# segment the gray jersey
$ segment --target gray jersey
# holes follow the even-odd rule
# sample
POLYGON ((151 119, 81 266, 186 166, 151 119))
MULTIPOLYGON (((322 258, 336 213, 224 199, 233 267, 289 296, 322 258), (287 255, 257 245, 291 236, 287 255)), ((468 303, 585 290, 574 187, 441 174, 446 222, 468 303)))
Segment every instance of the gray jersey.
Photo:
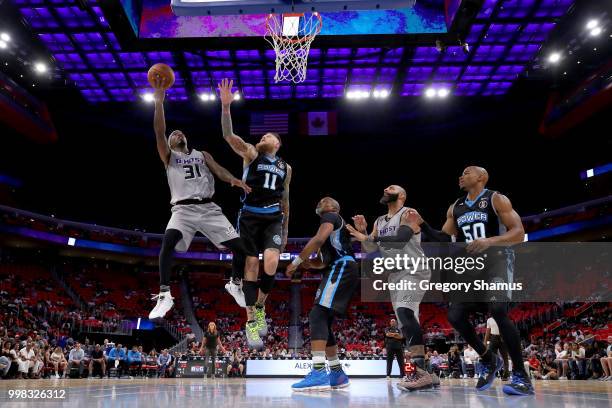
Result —
POLYGON ((204 156, 201 151, 193 150, 188 154, 171 150, 170 157, 166 171, 171 194, 171 204, 175 205, 178 201, 190 199, 202 199, 211 198, 214 193, 214 178, 206 164, 204 156))
MULTIPOLYGON (((375 228, 379 237, 395 236, 401 224, 401 217, 408 209, 407 207, 403 207, 394 215, 391 218, 387 219, 387 215, 385 215, 378 217, 375 223, 375 228)), ((414 234, 408 243, 401 249, 386 250, 384 255, 393 256, 397 253, 406 254, 410 257, 423 257, 424 253, 420 245, 421 239, 421 234, 414 234)))
MULTIPOLYGON (((422 280, 430 280, 431 276, 430 270, 426 266, 416 271, 411 271, 407 270, 390 273, 388 277, 388 282, 396 284, 402 281, 411 281, 417 283, 417 290, 390 290, 390 296, 393 308, 397 316, 398 327, 402 327, 401 319, 398 313, 398 308, 406 308, 411 309, 418 320, 419 316, 419 306, 426 292, 419 289, 418 282, 422 280)), ((378 218, 375 223, 375 228, 379 237, 391 236, 395 236, 401 224, 401 217, 409 208, 403 207, 392 217, 388 219, 386 215, 378 218)), ((387 257, 393 257, 397 255, 403 256, 404 254, 412 258, 424 258, 425 256, 420 244, 421 240, 421 233, 413 235, 409 242, 402 249, 384 249, 379 245, 382 254, 387 257)))

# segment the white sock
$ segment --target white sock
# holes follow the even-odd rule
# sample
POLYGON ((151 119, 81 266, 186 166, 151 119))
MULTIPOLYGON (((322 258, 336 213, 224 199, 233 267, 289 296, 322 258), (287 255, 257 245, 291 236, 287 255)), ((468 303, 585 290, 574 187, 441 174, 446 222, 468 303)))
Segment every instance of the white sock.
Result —
POLYGON ((330 367, 330 369, 332 369, 340 367, 341 370, 341 364, 339 359, 337 355, 335 355, 331 357, 328 357, 328 363, 330 367))
POLYGON ((313 357, 312 361, 313 367, 313 369, 320 369, 325 367, 325 352, 323 351, 313 351, 312 353, 313 357))

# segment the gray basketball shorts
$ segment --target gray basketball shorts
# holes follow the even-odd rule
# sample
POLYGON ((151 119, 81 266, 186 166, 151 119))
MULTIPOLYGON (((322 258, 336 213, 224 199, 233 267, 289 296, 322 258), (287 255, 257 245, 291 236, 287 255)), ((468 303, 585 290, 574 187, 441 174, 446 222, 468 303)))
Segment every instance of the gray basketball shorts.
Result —
POLYGON ((182 234, 182 238, 175 247, 175 251, 182 252, 187 251, 197 231, 199 231, 218 247, 222 242, 240 237, 237 232, 222 212, 219 206, 212 202, 203 204, 176 205, 172 207, 172 215, 165 230, 174 229, 179 230, 182 234))
POLYGON ((419 306, 426 292, 425 290, 421 290, 418 283, 422 280, 430 280, 431 276, 431 271, 428 269, 421 269, 412 274, 407 270, 389 273, 388 283, 398 283, 403 280, 415 283, 415 290, 389 290, 393 309, 396 314, 398 325, 401 329, 401 321, 397 315, 397 310, 400 308, 407 308, 412 310, 418 321, 419 317, 419 306))

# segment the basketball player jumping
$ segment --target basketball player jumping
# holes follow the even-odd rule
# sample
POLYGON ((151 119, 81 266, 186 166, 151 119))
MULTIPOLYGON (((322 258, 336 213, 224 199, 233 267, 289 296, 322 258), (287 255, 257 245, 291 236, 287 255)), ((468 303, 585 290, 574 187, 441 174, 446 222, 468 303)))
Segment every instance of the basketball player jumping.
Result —
POLYGON ((222 105, 222 124, 223 136, 230 146, 243 160, 243 179, 252 189, 251 193, 244 195, 242 200, 243 206, 239 215, 238 230, 247 248, 246 260, 235 257, 233 263, 232 280, 226 287, 239 304, 245 304, 247 314, 246 333, 248 345, 254 348, 264 347, 261 337, 267 335, 267 325, 264 308, 265 302, 272 288, 279 261, 279 256, 287 241, 289 213, 289 188, 292 172, 291 168, 277 153, 281 146, 280 134, 266 133, 255 146, 246 142, 240 137, 233 133, 230 106, 235 97, 232 91, 233 82, 225 79, 219 85, 220 97, 222 105), (259 263, 259 252, 263 252, 264 273, 258 285, 259 263), (244 276, 241 291, 239 281, 244 276))
MULTIPOLYGON (((407 255, 413 259, 426 257, 420 245, 421 238, 420 229, 417 222, 419 218, 418 213, 412 209, 404 206, 406 199, 406 190, 398 185, 391 185, 384 190, 380 203, 387 206, 388 214, 378 217, 375 222, 372 233, 367 236, 367 224, 362 214, 353 217, 355 228, 349 225, 348 229, 353 237, 362 242, 364 249, 368 252, 380 251, 384 256, 392 258, 396 255, 407 255)), ((422 332, 418 319, 420 303, 426 291, 400 290, 391 290, 390 294, 393 307, 402 333, 408 344, 411 355, 416 367, 414 371, 403 379, 398 385, 401 390, 410 391, 429 389, 440 384, 438 380, 426 371, 424 365, 424 344, 422 332)), ((404 270, 391 272, 388 278, 390 283, 396 283, 404 281, 413 281, 430 280, 431 272, 426 266, 413 271, 404 270)))
POLYGON ((315 236, 311 238, 299 255, 287 267, 286 274, 291 277, 299 266, 316 269, 326 268, 315 297, 314 305, 309 315, 309 320, 311 336, 312 370, 303 380, 292 385, 293 391, 325 390, 332 388, 342 388, 349 385, 349 379, 343 371, 337 353, 337 346, 332 329, 335 316, 345 314, 350 300, 359 284, 359 274, 351 243, 351 238, 343 218, 339 215, 340 207, 337 201, 330 197, 324 197, 317 205, 316 212, 320 219, 320 226, 315 236), (318 251, 320 255, 317 259, 309 260, 310 254, 318 251), (326 372, 325 363, 326 356, 330 367, 330 372, 326 372))
POLYGON ((246 194, 251 191, 245 182, 232 176, 230 172, 218 164, 208 152, 188 149, 186 136, 179 130, 173 131, 167 139, 163 104, 165 96, 163 79, 157 78, 155 85, 154 98, 155 102, 154 127, 158 152, 165 167, 171 194, 172 215, 165 232, 159 258, 160 280, 160 292, 152 298, 158 302, 149 315, 149 319, 163 318, 174 304, 169 285, 174 251, 186 252, 196 232, 199 231, 210 239, 215 245, 229 248, 236 254, 244 254, 246 250, 243 241, 217 205, 211 200, 214 193, 214 174, 221 180, 243 189, 246 194))
MULTIPOLYGON (((513 253, 509 246, 523 242, 524 238, 524 229, 520 218, 507 197, 497 192, 485 188, 489 178, 487 171, 483 167, 471 166, 465 169, 459 180, 459 185, 467 194, 454 202, 448 209, 446 221, 441 231, 435 230, 420 219, 422 233, 432 240, 442 242, 451 240, 451 236, 455 236, 458 242, 468 243, 466 249, 469 254, 487 253, 486 278, 509 282, 512 278, 513 270, 513 253)), ((513 366, 511 384, 504 385, 503 390, 508 395, 526 395, 534 393, 534 389, 524 368, 519 333, 508 315, 508 298, 484 302, 451 302, 449 306, 448 320, 461 335, 481 356, 481 371, 476 388, 481 391, 492 387, 496 374, 503 368, 503 361, 479 339, 469 319, 469 313, 488 310, 497 323, 501 336, 507 347, 513 366)))

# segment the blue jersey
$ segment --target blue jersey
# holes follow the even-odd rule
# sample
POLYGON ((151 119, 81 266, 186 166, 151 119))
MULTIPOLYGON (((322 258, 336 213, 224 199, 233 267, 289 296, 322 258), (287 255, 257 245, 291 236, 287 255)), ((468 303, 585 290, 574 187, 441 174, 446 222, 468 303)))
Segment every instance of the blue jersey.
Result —
POLYGON ((264 154, 259 153, 257 157, 247 166, 244 168, 243 179, 252 189, 251 193, 245 195, 242 200, 245 205, 255 207, 269 207, 278 205, 282 198, 284 191, 284 183, 287 176, 287 164, 283 159, 276 156, 272 158, 264 154))
POLYGON ((453 216, 458 233, 457 238, 457 242, 472 242, 473 240, 502 235, 506 232, 506 228, 501 222, 493 205, 492 198, 496 192, 485 188, 474 201, 470 201, 466 196, 458 199, 453 206, 453 216))

